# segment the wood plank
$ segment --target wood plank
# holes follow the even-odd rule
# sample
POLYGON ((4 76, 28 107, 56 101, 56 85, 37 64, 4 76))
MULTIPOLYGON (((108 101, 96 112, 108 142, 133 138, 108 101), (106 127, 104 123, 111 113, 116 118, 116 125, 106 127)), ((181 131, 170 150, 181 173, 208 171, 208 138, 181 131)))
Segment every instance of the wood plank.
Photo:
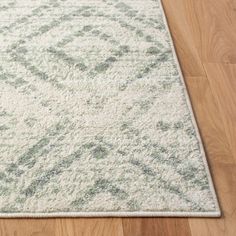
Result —
POLYGON ((122 222, 121 218, 65 218, 59 219, 61 218, 57 219, 56 220, 55 235, 58 236, 91 236, 123 236, 123 233, 122 222))
POLYGON ((55 233, 55 219, 0 219, 0 236, 31 236, 35 235, 40 236, 56 236, 55 233))
POLYGON ((123 224, 124 236, 149 236, 153 235, 164 236, 180 236, 178 235, 185 236, 189 236, 192 234, 191 233, 187 218, 124 218, 123 220, 123 224))
POLYGON ((40 236, 75 236, 79 235, 88 236, 123 236, 122 220, 119 218, 59 218, 57 219, 0 219, 0 236, 9 236, 13 235, 20 236, 31 236, 35 235, 40 236))
MULTIPOLYGON (((203 62, 215 62, 232 63, 236 63, 236 52, 235 48, 236 36, 236 21, 235 0, 197 0, 199 1, 194 0, 194 9, 196 13, 198 21, 199 21, 200 37, 199 45, 201 46, 200 51, 201 58, 203 62)), ((187 0, 184 2, 188 2, 187 0)))
POLYGON ((224 128, 225 128, 228 140, 236 163, 236 78, 236 65, 231 64, 227 64, 205 63, 204 65, 210 85, 219 105, 220 110, 223 121, 224 128))

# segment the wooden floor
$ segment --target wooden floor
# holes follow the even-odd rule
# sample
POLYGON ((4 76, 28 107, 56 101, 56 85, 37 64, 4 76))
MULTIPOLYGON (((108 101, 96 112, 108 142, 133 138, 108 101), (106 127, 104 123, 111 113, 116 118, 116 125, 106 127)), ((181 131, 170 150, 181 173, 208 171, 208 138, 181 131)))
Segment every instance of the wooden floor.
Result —
POLYGON ((156 235, 181 236, 189 235, 196 236, 213 236, 236 235, 236 0, 163 0, 164 6, 170 26, 181 65, 200 129, 219 198, 223 214, 222 218, 218 219, 190 218, 113 218, 84 219, 82 218, 72 219, 0 219, 0 236, 7 236, 55 236, 72 236, 76 235, 107 236, 152 236, 156 235))

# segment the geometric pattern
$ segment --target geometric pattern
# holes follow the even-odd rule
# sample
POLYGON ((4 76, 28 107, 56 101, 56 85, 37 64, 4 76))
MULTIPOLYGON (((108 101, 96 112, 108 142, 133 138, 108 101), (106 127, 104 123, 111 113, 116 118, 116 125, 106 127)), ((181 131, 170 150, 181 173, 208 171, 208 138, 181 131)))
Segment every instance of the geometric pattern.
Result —
POLYGON ((0 137, 0 217, 29 216, 193 216, 219 216, 219 209, 204 153, 174 50, 160 1, 154 0, 4 0, 0 2, 0 137))

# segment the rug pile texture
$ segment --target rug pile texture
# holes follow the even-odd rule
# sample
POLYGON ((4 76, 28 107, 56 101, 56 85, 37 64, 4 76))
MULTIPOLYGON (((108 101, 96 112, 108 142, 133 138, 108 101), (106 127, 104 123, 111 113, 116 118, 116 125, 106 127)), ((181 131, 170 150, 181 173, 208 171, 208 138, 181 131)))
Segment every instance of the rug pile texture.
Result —
POLYGON ((95 216, 219 216, 220 213, 201 141, 174 49, 161 3, 157 0, 2 0, 0 4, 0 167, 0 217, 95 216))

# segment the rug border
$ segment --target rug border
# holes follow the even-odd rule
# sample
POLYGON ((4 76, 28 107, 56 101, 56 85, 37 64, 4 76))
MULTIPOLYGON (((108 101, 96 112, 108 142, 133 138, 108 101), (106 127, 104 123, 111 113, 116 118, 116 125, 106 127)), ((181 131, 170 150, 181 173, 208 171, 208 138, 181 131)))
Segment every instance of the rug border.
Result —
POLYGON ((221 217, 221 212, 214 185, 212 179, 209 166, 207 162, 206 154, 203 145, 199 130, 193 110, 192 106, 182 71, 180 65, 176 52, 173 40, 167 20, 167 19, 163 5, 162 0, 157 0, 160 6, 163 20, 168 33, 168 36, 170 40, 170 45, 174 58, 181 80, 184 90, 185 99, 190 113, 192 122, 194 126, 196 132, 196 136, 199 144, 202 157, 209 184, 209 187, 215 203, 216 207, 216 211, 206 212, 180 212, 176 211, 174 212, 168 211, 169 212, 160 211, 154 212, 149 211, 149 212, 145 211, 131 212, 62 212, 40 213, 0 213, 0 218, 42 218, 65 217, 221 217))
POLYGON ((171 211, 165 212, 154 212, 141 211, 137 212, 63 212, 41 213, 1 213, 0 215, 0 219, 3 218, 61 218, 66 217, 70 218, 77 217, 82 217, 86 218, 95 217, 197 217, 202 217, 206 218, 211 217, 220 217, 220 212, 169 212, 171 211))

